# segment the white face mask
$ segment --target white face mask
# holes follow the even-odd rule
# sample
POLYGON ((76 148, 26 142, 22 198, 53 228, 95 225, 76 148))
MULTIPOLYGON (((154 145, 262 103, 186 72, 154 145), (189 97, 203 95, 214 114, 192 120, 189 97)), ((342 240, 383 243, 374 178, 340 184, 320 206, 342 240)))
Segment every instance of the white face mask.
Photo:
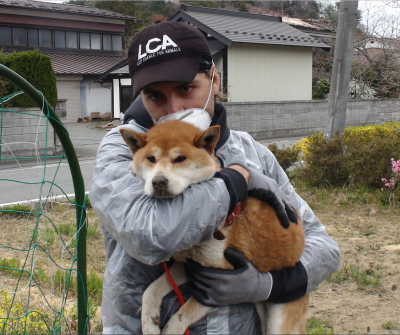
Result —
POLYGON ((207 101, 204 108, 192 108, 181 111, 161 117, 158 121, 153 120, 155 124, 159 124, 168 121, 176 120, 180 120, 193 125, 204 131, 204 130, 208 129, 210 125, 212 120, 209 113, 205 109, 209 102, 211 95, 215 68, 212 75, 210 90, 207 101))

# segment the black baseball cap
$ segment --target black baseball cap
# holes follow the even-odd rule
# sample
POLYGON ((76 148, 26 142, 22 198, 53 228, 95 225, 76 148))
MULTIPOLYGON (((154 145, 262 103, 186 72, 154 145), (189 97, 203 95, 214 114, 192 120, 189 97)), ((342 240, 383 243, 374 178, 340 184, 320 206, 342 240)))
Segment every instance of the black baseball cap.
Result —
POLYGON ((168 21, 155 24, 145 29, 136 35, 129 46, 128 55, 129 72, 132 78, 132 88, 134 98, 145 86, 158 82, 191 82, 199 71, 200 65, 208 60, 212 61, 211 52, 206 38, 200 30, 186 23, 168 21))

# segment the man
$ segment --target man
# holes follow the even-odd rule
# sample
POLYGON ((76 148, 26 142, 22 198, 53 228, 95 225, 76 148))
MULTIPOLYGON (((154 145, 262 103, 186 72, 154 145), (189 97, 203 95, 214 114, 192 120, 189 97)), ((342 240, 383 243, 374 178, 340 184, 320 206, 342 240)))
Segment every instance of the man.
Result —
MULTIPOLYGON (((260 334, 260 323, 253 303, 267 299, 278 302, 287 302, 298 298, 309 292, 339 267, 340 253, 337 245, 328 235, 325 229, 309 207, 295 192, 286 175, 268 149, 253 140, 250 134, 228 130, 224 105, 215 102, 219 87, 219 80, 206 39, 200 31, 188 24, 173 22, 163 22, 145 29, 134 38, 129 49, 129 65, 134 95, 140 94, 126 114, 126 127, 139 132, 145 132, 156 123, 179 118, 204 128, 218 124, 221 128, 221 137, 216 147, 216 155, 224 168, 210 181, 194 185, 179 196, 169 199, 148 198, 144 193, 142 180, 132 174, 132 154, 116 128, 104 137, 98 151, 94 178, 90 193, 91 203, 102 224, 107 260, 107 266, 104 276, 102 311, 104 333, 125 334, 141 334, 141 305, 142 295, 147 286, 164 272, 161 262, 168 261, 173 253, 211 239, 238 203, 246 198, 248 190, 256 187, 272 190, 281 203, 280 214, 287 218, 292 210, 291 205, 299 210, 306 236, 306 248, 300 260, 294 267, 271 273, 259 273, 241 253, 228 249, 224 256, 235 266, 235 270, 217 270, 203 267, 190 261, 187 268, 191 282, 180 287, 186 300, 192 293, 198 301, 209 306, 216 306, 206 317, 189 328, 190 334, 260 334)), ((164 297, 161 313, 161 328, 179 307, 175 292, 164 297)))

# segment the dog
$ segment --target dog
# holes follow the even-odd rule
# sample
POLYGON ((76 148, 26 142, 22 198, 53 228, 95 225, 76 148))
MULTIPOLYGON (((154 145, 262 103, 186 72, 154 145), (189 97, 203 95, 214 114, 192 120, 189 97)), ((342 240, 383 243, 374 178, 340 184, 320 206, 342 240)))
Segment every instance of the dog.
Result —
MULTIPOLYGON (((145 181, 144 191, 149 197, 166 198, 174 197, 185 191, 190 185, 211 179, 221 168, 213 152, 220 135, 220 126, 213 126, 204 131, 182 121, 168 121, 153 127, 146 133, 138 133, 128 129, 120 129, 121 135, 133 153, 133 172, 145 181)), ((302 226, 299 216, 296 223, 290 222, 289 227, 282 226, 273 207, 267 202, 272 202, 259 189, 256 197, 250 195, 241 205, 241 212, 232 225, 223 227, 219 232, 224 237, 214 238, 200 245, 195 245, 191 249, 178 252, 173 255, 174 263, 169 270, 172 277, 178 286, 188 281, 183 264, 188 257, 204 266, 225 269, 233 269, 232 265, 225 259, 223 253, 226 248, 233 248, 243 253, 260 272, 267 272, 293 266, 299 260, 304 248, 305 240, 302 226)), ((308 310, 308 295, 291 302, 282 304, 266 302, 256 303, 256 308, 261 320, 263 334, 296 334, 305 333, 308 310)), ((160 309, 163 297, 172 290, 165 272, 144 291, 142 302, 142 333, 147 334, 160 334, 160 309)), ((200 304, 191 296, 188 301, 174 314, 163 329, 161 334, 183 334, 187 327, 204 317, 212 308, 200 304)))

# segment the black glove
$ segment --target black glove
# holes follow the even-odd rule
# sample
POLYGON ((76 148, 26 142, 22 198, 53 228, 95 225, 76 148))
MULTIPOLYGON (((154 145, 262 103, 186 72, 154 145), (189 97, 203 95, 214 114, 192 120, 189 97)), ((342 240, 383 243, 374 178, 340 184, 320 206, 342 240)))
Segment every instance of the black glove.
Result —
POLYGON ((233 249, 227 248, 224 253, 225 258, 234 266, 234 270, 226 269, 221 269, 205 267, 190 259, 187 260, 186 267, 186 271, 187 275, 196 288, 188 287, 189 291, 198 302, 206 306, 221 306, 232 305, 247 302, 253 302, 264 301, 269 297, 272 287, 273 281, 270 273, 260 273, 242 253, 233 249))
POLYGON ((251 196, 259 199, 270 204, 274 209, 280 221, 282 226, 287 229, 289 226, 289 220, 298 224, 296 212, 290 204, 284 193, 281 190, 275 180, 251 168, 247 168, 249 172, 248 190, 248 194, 251 196))

